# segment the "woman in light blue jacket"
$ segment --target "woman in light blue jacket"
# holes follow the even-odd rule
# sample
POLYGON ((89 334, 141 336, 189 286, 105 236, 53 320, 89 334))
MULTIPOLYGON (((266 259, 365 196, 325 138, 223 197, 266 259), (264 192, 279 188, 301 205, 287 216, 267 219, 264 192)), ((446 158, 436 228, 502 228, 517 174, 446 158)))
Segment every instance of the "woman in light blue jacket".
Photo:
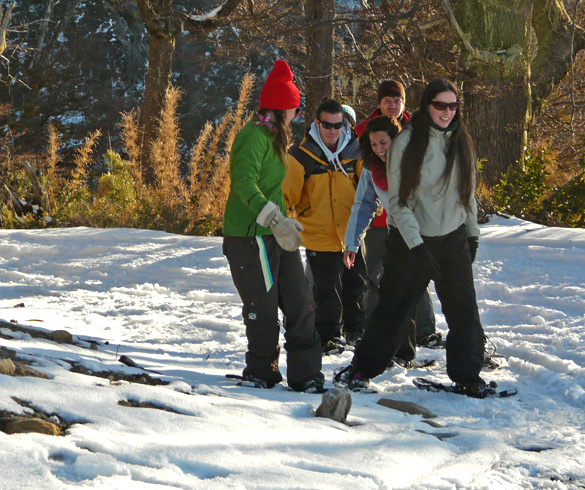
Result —
MULTIPOLYGON (((386 172, 386 161, 392 141, 402 129, 399 122, 393 117, 382 116, 369 121, 364 132, 360 138, 361 153, 363 160, 363 174, 358 185, 345 237, 346 247, 344 253, 344 262, 347 268, 353 267, 355 256, 377 210, 382 205, 387 212, 387 220, 390 225, 395 224, 388 213, 388 184, 386 172)), ((416 326, 420 320, 425 327, 435 323, 432 302, 427 290, 415 308, 416 312, 412 316, 411 329, 407 339, 398 350, 390 364, 396 362, 405 367, 415 367, 414 359, 416 354, 416 326)), ((370 286, 378 288, 377 283, 370 286)))
POLYGON ((388 173, 388 204, 391 220, 384 266, 384 273, 380 286, 380 300, 367 326, 365 335, 356 349, 348 379, 350 388, 366 387, 369 379, 382 373, 409 333, 412 309, 426 289, 429 281, 433 280, 449 330, 446 343, 448 375, 456 384, 459 391, 472 396, 483 396, 490 387, 479 376, 483 363, 484 345, 473 280, 472 265, 478 246, 477 204, 474 196, 475 178, 475 158, 473 144, 462 118, 456 89, 450 81, 437 79, 430 82, 423 92, 419 109, 392 145, 388 173))

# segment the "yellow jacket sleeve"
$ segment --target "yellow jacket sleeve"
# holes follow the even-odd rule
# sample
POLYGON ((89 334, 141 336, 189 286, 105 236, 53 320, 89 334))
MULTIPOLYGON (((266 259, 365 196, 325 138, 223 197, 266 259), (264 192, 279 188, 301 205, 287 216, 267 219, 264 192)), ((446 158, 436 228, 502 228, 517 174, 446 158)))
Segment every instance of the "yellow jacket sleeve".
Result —
POLYGON ((305 169, 290 153, 287 157, 287 167, 285 177, 282 183, 282 190, 287 208, 296 208, 299 202, 305 181, 305 169))

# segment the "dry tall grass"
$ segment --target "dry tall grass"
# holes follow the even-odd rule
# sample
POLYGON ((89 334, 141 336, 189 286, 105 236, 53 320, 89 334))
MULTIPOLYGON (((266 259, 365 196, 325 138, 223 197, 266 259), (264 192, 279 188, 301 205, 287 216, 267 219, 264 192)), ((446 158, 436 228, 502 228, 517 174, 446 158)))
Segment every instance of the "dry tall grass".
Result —
POLYGON ((143 186, 141 166, 140 161, 140 157, 142 149, 141 132, 138 123, 137 111, 133 110, 128 113, 122 113, 122 120, 119 126, 122 132, 122 141, 126 150, 128 157, 129 168, 135 183, 137 191, 141 191, 143 186))
POLYGON ((217 126, 208 122, 202 130, 192 149, 189 165, 189 191, 195 204, 190 224, 191 229, 197 229, 199 224, 208 223, 217 227, 221 222, 229 192, 229 152, 236 134, 240 131, 250 117, 250 112, 246 109, 250 103, 254 80, 253 75, 247 73, 241 84, 238 103, 234 110, 226 113, 217 126))
MULTIPOLYGON (((97 130, 89 135, 75 153, 71 173, 66 177, 60 167, 60 137, 54 126, 49 126, 46 154, 43 159, 42 212, 26 222, 26 226, 79 225, 104 227, 111 226, 128 226, 162 230, 174 233, 191 234, 211 234, 220 228, 229 190, 229 152, 235 136, 251 116, 246 108, 250 102, 254 76, 247 74, 241 84, 239 101, 234 109, 226 113, 217 125, 208 122, 193 145, 189 162, 183 164, 180 149, 180 131, 177 108, 182 92, 173 86, 167 92, 158 123, 157 136, 150 148, 144 148, 136 110, 123 114, 119 125, 127 159, 110 150, 105 154, 106 171, 100 175, 92 174, 94 151, 102 132, 97 130), (142 177, 140 165, 143 155, 146 150, 149 167, 154 169, 154 182, 146 184, 142 177), (54 220, 44 221, 42 216, 51 216, 54 220)), ((5 222, 18 226, 20 217, 8 208, 5 213, 12 213, 11 218, 5 222)), ((23 186, 20 193, 29 193, 23 186)), ((36 167, 32 166, 30 172, 36 172, 36 167)))
POLYGON ((67 187, 72 191, 81 187, 85 183, 91 168, 92 154, 97 141, 101 135, 101 131, 98 129, 87 136, 81 146, 76 150, 76 154, 74 160, 74 168, 71 177, 67 182, 67 187))
POLYGON ((179 151, 180 135, 177 112, 177 107, 181 94, 180 89, 172 87, 167 90, 165 99, 158 122, 157 134, 150 149, 150 162, 154 170, 156 182, 155 187, 157 191, 156 196, 162 199, 166 205, 171 206, 184 205, 184 201, 187 195, 187 190, 184 179, 180 173, 180 167, 181 159, 179 151))
POLYGON ((57 166, 61 160, 59 153, 60 140, 60 136, 53 124, 49 124, 48 129, 48 143, 46 153, 46 164, 47 172, 44 184, 44 208, 49 213, 53 212, 56 206, 55 198, 61 185, 61 180, 57 166))
POLYGON ((239 99, 235 109, 226 113, 217 125, 207 121, 193 145, 186 175, 181 173, 180 132, 176 110, 181 94, 179 89, 172 87, 167 92, 159 120, 157 137, 150 148, 149 162, 155 173, 155 183, 146 186, 140 177, 141 145, 136 112, 123 114, 121 123, 122 137, 132 174, 135 179, 135 189, 141 205, 141 217, 138 221, 139 226, 156 228, 171 232, 190 234, 211 234, 220 227, 229 191, 229 152, 235 136, 251 116, 248 109, 255 78, 248 73, 241 83, 239 99))

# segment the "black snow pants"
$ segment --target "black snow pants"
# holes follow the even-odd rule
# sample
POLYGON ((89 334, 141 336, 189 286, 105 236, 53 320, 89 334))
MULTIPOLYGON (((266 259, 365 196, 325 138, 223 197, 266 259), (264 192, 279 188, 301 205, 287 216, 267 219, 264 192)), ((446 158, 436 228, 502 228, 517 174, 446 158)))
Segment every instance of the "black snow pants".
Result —
MULTIPOLYGON (((434 283, 449 330, 446 342, 447 374, 455 382, 467 382, 477 380, 482 367, 484 351, 483 330, 480 322, 476 299, 466 229, 463 225, 453 232, 441 237, 423 238, 429 250, 441 268, 441 279, 434 283)), ((391 228, 386 242, 387 250, 384 260, 384 270, 379 289, 380 300, 368 322, 365 334, 356 349, 353 361, 353 370, 368 378, 375 377, 383 372, 411 331, 411 312, 423 295, 430 281, 420 273, 414 257, 397 229, 391 228)))
POLYGON ((365 327, 365 298, 367 291, 367 274, 364 260, 360 250, 356 255, 353 269, 347 269, 343 263, 343 252, 334 252, 306 250, 307 260, 311 269, 313 280, 313 292, 316 308, 315 326, 323 342, 340 337, 343 332, 361 335, 365 327))
MULTIPOLYGON (((367 230, 364 238, 365 250, 365 257, 368 279, 368 289, 366 301, 366 319, 371 318, 379 299, 379 286, 383 273, 383 258, 386 252, 386 240, 388 236, 388 229, 384 227, 372 227, 367 230)), ((432 301, 428 287, 420 300, 416 305, 412 314, 411 329, 406 340, 396 353, 396 357, 405 361, 412 361, 415 357, 417 340, 425 337, 436 332, 436 324, 432 301)))
POLYGON ((322 355, 320 340, 314 326, 314 309, 305 276, 299 251, 289 252, 283 250, 271 234, 261 237, 244 237, 224 236, 223 251, 228 260, 233 281, 243 303, 242 314, 246 329, 248 345, 244 375, 248 374, 276 383, 282 380, 278 365, 280 324, 279 319, 279 307, 284 315, 284 346, 287 353, 287 379, 290 387, 301 387, 307 380, 317 377, 321 377, 322 355))

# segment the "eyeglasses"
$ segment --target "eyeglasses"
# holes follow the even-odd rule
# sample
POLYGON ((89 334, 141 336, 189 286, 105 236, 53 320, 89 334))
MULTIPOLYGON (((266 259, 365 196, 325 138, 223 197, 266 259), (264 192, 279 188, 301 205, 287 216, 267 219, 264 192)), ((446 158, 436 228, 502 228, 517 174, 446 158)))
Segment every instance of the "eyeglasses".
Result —
POLYGON ((295 113, 294 118, 298 117, 299 116, 301 112, 301 108, 299 107, 295 109, 295 113))
POLYGON ((325 129, 337 129, 335 130, 341 129, 343 125, 343 121, 335 123, 331 123, 326 121, 323 121, 319 120, 320 125, 325 129))
POLYGON ((452 112, 456 111, 459 105, 459 102, 453 102, 449 103, 441 101, 431 101, 430 103, 435 109, 439 111, 443 111, 449 108, 452 112))

